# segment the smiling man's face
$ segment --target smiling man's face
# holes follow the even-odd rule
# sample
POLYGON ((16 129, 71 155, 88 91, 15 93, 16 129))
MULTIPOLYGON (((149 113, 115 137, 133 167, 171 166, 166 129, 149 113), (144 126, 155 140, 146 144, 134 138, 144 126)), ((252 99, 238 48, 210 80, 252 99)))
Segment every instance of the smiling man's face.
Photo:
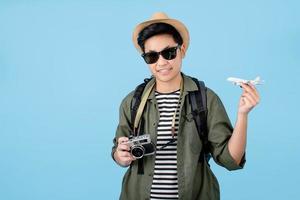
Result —
MULTIPOLYGON (((155 63, 151 64, 148 64, 149 67, 152 73, 156 78, 157 84, 162 83, 172 83, 176 80, 180 79, 181 74, 180 73, 181 71, 182 59, 184 56, 185 47, 182 45, 181 47, 176 50, 177 55, 174 59, 170 60, 165 59, 162 55, 159 55, 159 59, 155 63)), ((161 35, 156 35, 151 37, 145 41, 145 53, 152 52, 160 52, 165 49, 178 46, 178 45, 174 40, 172 36, 168 34, 159 34, 161 35)))

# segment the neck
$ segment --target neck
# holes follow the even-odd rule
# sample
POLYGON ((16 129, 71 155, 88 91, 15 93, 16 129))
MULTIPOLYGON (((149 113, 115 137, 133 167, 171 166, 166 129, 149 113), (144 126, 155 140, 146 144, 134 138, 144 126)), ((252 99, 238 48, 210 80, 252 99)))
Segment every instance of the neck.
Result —
POLYGON ((180 84, 182 80, 182 77, 180 73, 178 73, 180 74, 173 79, 167 82, 156 80, 156 90, 161 93, 169 93, 180 89, 180 84))

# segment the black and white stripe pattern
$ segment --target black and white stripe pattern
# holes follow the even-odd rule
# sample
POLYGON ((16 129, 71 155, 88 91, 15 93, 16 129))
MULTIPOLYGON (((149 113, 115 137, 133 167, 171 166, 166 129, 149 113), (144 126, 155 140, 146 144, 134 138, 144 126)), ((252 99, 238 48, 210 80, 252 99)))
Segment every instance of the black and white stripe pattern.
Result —
POLYGON ((155 163, 153 180, 150 195, 151 199, 178 199, 178 190, 177 167, 177 137, 179 121, 179 108, 178 103, 180 96, 180 92, 179 90, 172 93, 164 94, 156 92, 155 94, 157 99, 158 107, 160 113, 160 117, 157 129, 157 149, 155 159, 155 163), (177 110, 175 121, 175 132, 174 141, 163 148, 159 149, 164 145, 172 140, 172 134, 171 129, 172 125, 172 121, 176 108, 177 110))

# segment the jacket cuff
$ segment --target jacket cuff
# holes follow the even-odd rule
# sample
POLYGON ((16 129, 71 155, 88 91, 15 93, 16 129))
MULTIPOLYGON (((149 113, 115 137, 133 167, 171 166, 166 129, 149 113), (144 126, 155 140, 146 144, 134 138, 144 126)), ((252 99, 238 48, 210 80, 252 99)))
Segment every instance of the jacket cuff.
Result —
POLYGON ((114 157, 114 153, 116 152, 116 146, 113 146, 112 148, 111 155, 112 159, 117 163, 114 157))
POLYGON ((223 158, 226 158, 220 162, 223 163, 224 167, 230 171, 235 170, 236 170, 244 168, 244 167, 246 161, 245 156, 245 152, 239 164, 237 164, 235 160, 233 158, 229 151, 228 144, 224 150, 224 154, 223 158))

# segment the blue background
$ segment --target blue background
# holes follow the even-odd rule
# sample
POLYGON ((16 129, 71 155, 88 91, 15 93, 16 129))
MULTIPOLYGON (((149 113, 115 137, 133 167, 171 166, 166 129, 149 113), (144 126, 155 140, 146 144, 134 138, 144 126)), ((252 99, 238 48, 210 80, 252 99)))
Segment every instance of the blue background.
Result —
POLYGON ((47 200, 118 199, 122 177, 126 170, 114 164, 110 157, 111 146, 118 120, 118 110, 121 99, 146 77, 151 74, 133 46, 131 39, 132 32, 135 25, 147 19, 156 11, 165 11, 168 15, 184 22, 190 31, 191 44, 183 64, 183 72, 205 80, 206 84, 218 93, 226 107, 233 124, 236 118, 237 106, 241 89, 227 82, 226 77, 233 76, 250 79, 259 74, 267 83, 258 87, 261 95, 261 103, 250 113, 247 150, 247 163, 244 170, 229 172, 211 162, 213 170, 220 181, 222 200, 283 199, 298 199, 299 182, 300 178, 299 167, 299 117, 300 31, 300 1, 278 0, 179 1, 174 0, 156 1, 95 1, 80 0, 70 1, 13 1, 0 0, 0 200, 47 200))

